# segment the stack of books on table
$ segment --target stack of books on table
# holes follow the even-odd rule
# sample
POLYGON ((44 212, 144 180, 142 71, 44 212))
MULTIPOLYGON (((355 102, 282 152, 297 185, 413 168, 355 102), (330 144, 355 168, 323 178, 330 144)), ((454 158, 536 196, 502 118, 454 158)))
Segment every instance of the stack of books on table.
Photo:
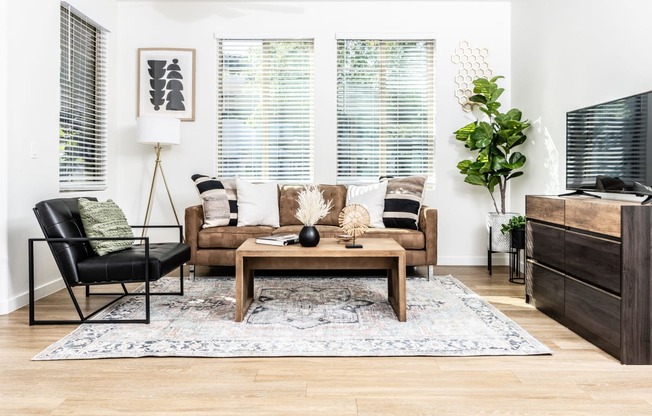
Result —
POLYGON ((299 238, 298 234, 280 234, 276 235, 255 238, 256 243, 261 244, 274 245, 283 246, 291 244, 299 243, 299 238))

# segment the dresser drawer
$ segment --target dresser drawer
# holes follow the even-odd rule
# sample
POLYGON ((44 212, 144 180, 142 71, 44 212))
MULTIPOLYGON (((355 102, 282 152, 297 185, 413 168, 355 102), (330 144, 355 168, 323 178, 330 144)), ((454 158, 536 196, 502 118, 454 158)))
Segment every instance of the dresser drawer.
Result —
POLYGON ((564 245, 565 229, 538 223, 530 221, 528 221, 526 230, 527 234, 527 256, 534 259, 538 262, 543 264, 560 270, 564 269, 565 262, 564 255, 564 245))
POLYGON ((566 231, 565 244, 565 267, 566 273, 604 289, 619 295, 621 290, 621 244, 618 242, 571 231, 566 231))
POLYGON ((564 318, 564 276, 558 272, 529 260, 527 266, 528 273, 531 273, 532 285, 532 294, 536 308, 547 315, 559 320, 564 318))
POLYGON ((620 298, 567 276, 565 280, 565 314, 568 327, 586 339, 615 357, 619 358, 620 352, 620 298))

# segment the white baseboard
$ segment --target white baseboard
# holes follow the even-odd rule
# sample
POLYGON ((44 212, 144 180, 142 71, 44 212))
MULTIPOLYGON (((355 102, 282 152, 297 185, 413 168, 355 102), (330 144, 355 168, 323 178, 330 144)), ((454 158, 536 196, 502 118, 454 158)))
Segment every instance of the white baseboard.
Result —
MULTIPOLYGON (((487 257, 485 254, 484 256, 470 257, 458 257, 454 256, 444 257, 438 257, 437 262, 437 266, 487 266, 487 257)), ((499 266, 509 266, 509 260, 506 254, 501 254, 495 253, 492 258, 492 265, 499 266)))
MULTIPOLYGON (((8 314, 24 306, 28 305, 29 301, 29 292, 25 292, 21 294, 0 303, 0 315, 8 314)), ((45 297, 65 288, 65 284, 61 278, 57 279, 40 286, 35 289, 35 299, 39 299, 45 297)))

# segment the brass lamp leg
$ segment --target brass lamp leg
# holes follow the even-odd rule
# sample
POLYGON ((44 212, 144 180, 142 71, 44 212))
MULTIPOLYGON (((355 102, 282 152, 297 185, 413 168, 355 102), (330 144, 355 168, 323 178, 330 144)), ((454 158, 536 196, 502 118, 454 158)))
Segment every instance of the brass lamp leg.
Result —
POLYGON ((154 190, 157 178, 157 173, 160 171, 165 187, 174 215, 177 225, 180 225, 178 217, 163 170, 160 157, 161 147, 158 142, 155 147, 156 160, 149 193, 147 207, 144 222, 145 227, 142 231, 141 237, 145 236, 147 232, 146 226, 149 225, 153 203, 154 190))

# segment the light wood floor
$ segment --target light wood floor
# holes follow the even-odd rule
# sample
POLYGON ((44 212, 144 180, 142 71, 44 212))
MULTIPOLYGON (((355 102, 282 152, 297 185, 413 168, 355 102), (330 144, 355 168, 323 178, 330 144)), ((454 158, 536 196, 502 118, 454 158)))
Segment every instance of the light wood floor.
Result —
MULTIPOLYGON (((652 415, 652 367, 625 366, 523 302, 523 286, 508 283, 506 267, 496 267, 491 278, 484 267, 437 267, 436 274, 452 274, 488 300, 554 351, 553 356, 440 358, 295 358, 241 359, 159 358, 32 362, 31 357, 72 330, 72 326, 28 327, 26 307, 0 319, 0 415, 112 415, 116 414, 159 415, 439 415, 652 415)), ((58 305, 68 302, 62 292, 44 299, 43 304, 58 305)))

